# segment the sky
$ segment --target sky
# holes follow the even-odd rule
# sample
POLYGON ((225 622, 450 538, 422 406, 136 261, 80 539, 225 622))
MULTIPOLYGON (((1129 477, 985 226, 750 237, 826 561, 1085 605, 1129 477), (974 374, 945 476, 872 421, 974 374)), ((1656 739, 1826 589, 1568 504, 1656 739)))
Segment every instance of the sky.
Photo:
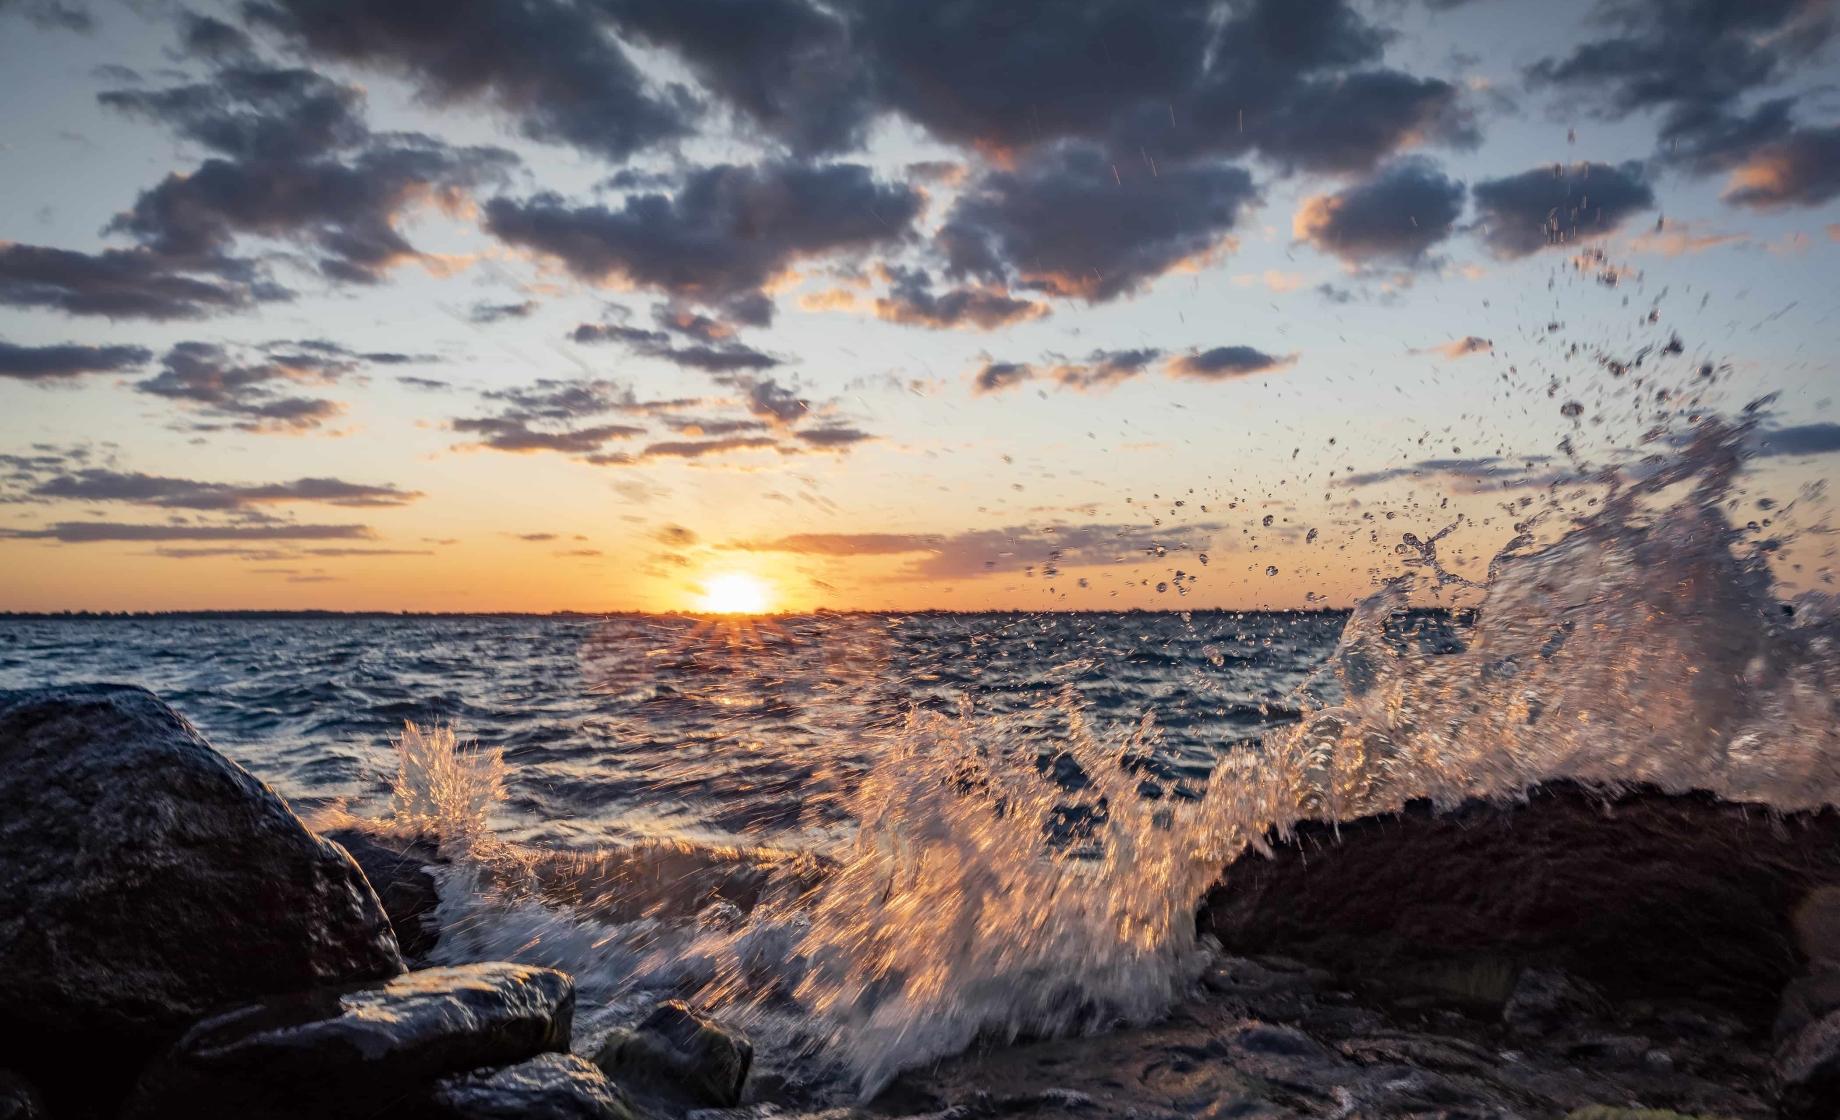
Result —
POLYGON ((1840 458, 1840 8, 1834 0, 1160 0, 466 0, 255 0, 231 5, 0 0, 0 609, 699 610, 737 586, 772 609, 1243 609, 1349 605, 1440 529, 1443 561, 1472 575, 1529 521, 1557 533, 1710 415, 1751 416, 1751 458, 1733 512, 1790 592, 1828 586, 1835 547, 1827 482, 1840 458))

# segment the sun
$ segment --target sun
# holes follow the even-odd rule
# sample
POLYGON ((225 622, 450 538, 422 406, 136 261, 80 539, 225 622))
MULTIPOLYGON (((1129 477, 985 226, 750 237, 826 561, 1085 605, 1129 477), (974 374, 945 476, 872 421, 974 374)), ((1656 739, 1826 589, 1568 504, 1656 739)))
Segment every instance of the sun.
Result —
POLYGON ((697 605, 704 612, 727 614, 759 614, 768 611, 771 597, 770 589, 766 582, 753 574, 742 572, 728 572, 711 576, 703 582, 703 593, 697 605))

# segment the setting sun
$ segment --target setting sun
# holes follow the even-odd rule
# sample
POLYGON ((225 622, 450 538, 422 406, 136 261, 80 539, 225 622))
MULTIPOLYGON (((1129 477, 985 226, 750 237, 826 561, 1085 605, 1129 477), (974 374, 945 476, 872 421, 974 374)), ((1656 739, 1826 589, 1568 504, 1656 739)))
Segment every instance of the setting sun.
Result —
POLYGON ((759 614, 769 610, 770 590, 766 582, 754 575, 742 572, 728 572, 709 577, 703 584, 703 594, 698 604, 699 609, 713 613, 736 614, 759 614))

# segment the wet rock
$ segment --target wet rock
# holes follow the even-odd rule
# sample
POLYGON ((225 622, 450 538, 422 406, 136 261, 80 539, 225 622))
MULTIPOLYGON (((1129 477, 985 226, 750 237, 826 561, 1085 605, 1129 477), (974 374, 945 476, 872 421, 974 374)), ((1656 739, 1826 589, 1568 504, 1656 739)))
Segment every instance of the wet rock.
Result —
POLYGON ((199 1022, 147 1073, 129 1112, 134 1117, 184 1114, 195 1117, 324 1117, 344 1115, 426 1089, 437 1078, 521 1061, 545 1052, 567 1050, 575 1000, 570 977, 552 969, 494 963, 420 970, 380 984, 331 988, 268 1000, 225 1011, 199 1022))
POLYGON ((406 840, 373 835, 354 828, 326 831, 322 836, 341 845, 359 866, 383 905, 401 950, 411 963, 424 962, 439 941, 438 909, 440 901, 437 882, 427 867, 443 861, 435 844, 423 839, 406 840))
POLYGON ((1391 1033, 1345 1040, 1337 1046, 1346 1056, 1364 1065, 1374 1065, 1384 1062, 1421 1067, 1429 1070, 1477 1075, 1489 1075, 1499 1064, 1499 1059, 1492 1053, 1465 1040, 1440 1036, 1391 1033))
POLYGON ((1784 988, 1771 1034, 1780 1042, 1797 1033, 1808 1024, 1840 1008, 1840 971, 1827 971, 1794 979, 1784 988))
POLYGON ((1783 1043, 1777 1052, 1775 1066, 1781 1115, 1789 1120, 1830 1120, 1840 1114, 1840 1010, 1806 1025, 1783 1043))
POLYGON ((441 1080, 431 1095, 428 1120, 633 1120, 634 1114, 621 1093, 592 1062, 575 1055, 547 1053, 518 1064, 441 1080))
POLYGON ((1607 1010, 1606 1002, 1594 988, 1555 968, 1528 968, 1520 974, 1503 1008, 1501 1019, 1515 1034, 1540 1035, 1566 1024, 1599 1016, 1607 1010))
POLYGON ((6 1070, 0 1070, 0 1120, 42 1120, 48 1115, 37 1091, 21 1077, 6 1070))
POLYGON ((615 1030, 599 1048, 594 1062, 622 1086, 699 1106, 732 1107, 738 1104, 753 1055, 752 1045, 744 1038, 696 1014, 679 1001, 660 1004, 636 1030, 615 1030))
POLYGON ((1203 905, 1198 924, 1232 953, 1253 954, 1281 951, 1356 978, 1477 960, 1559 968, 1601 988, 1612 998, 1699 999, 1738 1015, 1751 1030, 1767 1028, 1783 985, 1805 968, 1797 925, 1825 928, 1814 911, 1798 911, 1813 890, 1840 886, 1840 811, 1779 815, 1762 806, 1730 804, 1705 793, 1671 795, 1648 786, 1610 794, 1565 781, 1530 789, 1526 802, 1473 801, 1444 813, 1421 801, 1396 814, 1330 824, 1306 822, 1289 842, 1273 837, 1274 859, 1249 852, 1235 861, 1203 905))
POLYGON ((92 1110, 119 1096, 141 1062, 215 1006, 313 986, 391 977, 404 967, 387 917, 360 870, 342 850, 310 833, 273 791, 211 748, 189 723, 143 688, 95 684, 0 692, 0 1037, 7 1040, 6 1058, 26 1069, 54 1068, 74 1049, 112 1054, 86 1077, 48 1087, 59 1110, 92 1110))

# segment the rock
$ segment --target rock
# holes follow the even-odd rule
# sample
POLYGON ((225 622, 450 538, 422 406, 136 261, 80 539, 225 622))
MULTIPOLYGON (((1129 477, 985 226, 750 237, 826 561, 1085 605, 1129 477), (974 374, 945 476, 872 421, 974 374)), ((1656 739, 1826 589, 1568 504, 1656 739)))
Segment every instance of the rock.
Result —
POLYGON ((624 1086, 700 1106, 733 1107, 738 1104, 752 1058, 752 1046, 746 1039, 694 1013, 682 1002, 672 1001, 658 1006, 637 1029, 614 1031, 596 1053, 595 1064, 624 1086))
POLYGON ((1767 1029, 1783 985, 1805 968, 1797 930, 1822 925, 1814 911, 1797 909, 1818 888, 1840 886, 1840 811, 1780 815, 1763 806, 1730 804, 1705 793, 1674 795, 1644 786, 1613 794, 1562 781, 1534 787, 1524 802, 1471 801, 1445 813, 1416 801, 1399 813, 1332 824, 1306 822, 1289 842, 1272 836, 1273 859, 1249 851, 1234 861, 1202 906, 1198 925, 1234 954, 1283 952, 1358 979, 1479 960, 1559 968, 1597 986, 1613 998, 1699 999, 1739 1016, 1750 1030, 1767 1029))
POLYGON ((91 684, 0 692, 0 1031, 6 1059, 27 1069, 52 1068, 74 1050, 112 1055, 84 1079, 60 1079, 50 1103, 61 1111, 103 1108, 124 1090, 139 1064, 213 1007, 291 990, 395 976, 404 968, 386 915, 360 870, 342 850, 310 833, 273 791, 211 748, 187 722, 143 688, 91 684))
POLYGON ((633 1120, 634 1115, 617 1087, 591 1062, 576 1055, 547 1053, 517 1064, 493 1070, 484 1070, 440 1081, 431 1095, 430 1120, 633 1120))
POLYGON ((1596 990, 1556 968, 1528 968, 1519 975, 1503 1009, 1501 1019, 1513 1032, 1524 1035, 1540 1035, 1577 1020, 1600 1017, 1607 1009, 1606 1002, 1596 990))
POLYGON ((373 985, 332 988, 272 999, 222 1012, 198 1023, 146 1075, 131 1105, 130 1116, 147 1117, 184 1114, 193 1117, 327 1117, 351 1114, 400 1097, 425 1091, 436 1078, 518 1062, 545 1052, 567 1050, 575 1001, 571 978, 553 969, 495 963, 426 969, 373 985))
POLYGON ((31 1085, 17 1075, 5 1070, 0 1070, 0 1120, 43 1120, 48 1115, 40 1096, 31 1085))
POLYGON ((401 950, 412 963, 425 961, 438 942, 440 929, 437 914, 440 901, 436 879, 427 866, 443 861, 434 843, 422 839, 404 840, 372 835, 356 828, 327 831, 321 835, 341 845, 360 867, 383 905, 401 950))
POLYGON ((1797 978, 1784 987, 1772 1031, 1773 1037, 1780 1042, 1797 1033, 1808 1024, 1840 1008, 1840 971, 1827 971, 1797 978))
POLYGON ((1782 1044, 1776 1055, 1775 1072, 1778 1085, 1780 1114, 1787 1120, 1830 1120, 1840 1114, 1840 1010, 1806 1025, 1782 1044))

